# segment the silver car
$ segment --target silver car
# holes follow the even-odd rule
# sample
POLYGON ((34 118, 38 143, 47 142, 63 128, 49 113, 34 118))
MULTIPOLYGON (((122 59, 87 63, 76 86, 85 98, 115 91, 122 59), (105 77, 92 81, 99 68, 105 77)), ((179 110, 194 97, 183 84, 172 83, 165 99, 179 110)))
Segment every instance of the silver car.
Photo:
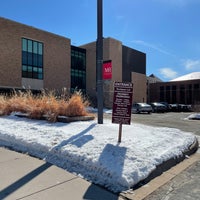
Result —
POLYGON ((152 113, 152 109, 151 105, 150 105, 146 103, 134 103, 132 107, 132 113, 148 113, 148 114, 152 113))
POLYGON ((163 113, 167 111, 167 107, 163 104, 156 102, 152 103, 151 104, 153 112, 162 112, 163 113))

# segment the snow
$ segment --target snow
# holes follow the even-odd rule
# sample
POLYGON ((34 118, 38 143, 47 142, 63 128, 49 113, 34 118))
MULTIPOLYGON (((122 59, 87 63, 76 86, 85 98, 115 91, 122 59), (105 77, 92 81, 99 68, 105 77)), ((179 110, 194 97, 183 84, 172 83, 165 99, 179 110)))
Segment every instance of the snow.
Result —
POLYGON ((176 78, 172 80, 169 81, 182 81, 193 80, 200 79, 200 72, 192 72, 194 73, 187 74, 183 76, 176 78))
POLYGON ((195 137, 192 133, 186 132, 171 128, 145 126, 140 124, 123 125, 122 130, 122 142, 118 144, 118 138, 119 124, 111 124, 111 120, 105 119, 103 124, 97 124, 96 120, 68 123, 49 123, 43 120, 33 120, 25 118, 21 118, 11 115, 12 116, 0 117, 0 146, 6 146, 22 152, 29 153, 29 154, 45 160, 53 164, 63 168, 82 177, 87 180, 100 185, 114 192, 120 192, 128 189, 147 177, 158 165, 171 158, 178 157, 195 141, 195 137))
POLYGON ((190 115, 185 119, 194 120, 200 120, 200 113, 194 113, 190 115))

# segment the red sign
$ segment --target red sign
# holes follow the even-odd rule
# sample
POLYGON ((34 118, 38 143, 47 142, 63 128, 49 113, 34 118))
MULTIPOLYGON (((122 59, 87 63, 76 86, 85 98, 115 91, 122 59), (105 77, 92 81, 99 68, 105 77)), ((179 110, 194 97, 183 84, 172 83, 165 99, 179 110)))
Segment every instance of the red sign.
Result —
POLYGON ((115 82, 114 85, 114 90, 113 103, 112 122, 112 123, 125 124, 130 124, 131 120, 131 114, 132 100, 133 88, 133 84, 128 82, 115 82))
POLYGON ((103 64, 103 79, 105 80, 112 79, 112 61, 110 60, 106 61, 104 61, 103 64))

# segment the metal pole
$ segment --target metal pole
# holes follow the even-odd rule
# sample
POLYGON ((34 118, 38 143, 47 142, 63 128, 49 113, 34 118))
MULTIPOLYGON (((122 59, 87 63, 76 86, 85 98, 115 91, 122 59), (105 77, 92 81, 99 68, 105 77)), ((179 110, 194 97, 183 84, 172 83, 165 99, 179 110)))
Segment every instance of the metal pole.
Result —
POLYGON ((122 123, 120 123, 119 126, 119 130, 118 139, 118 143, 121 143, 122 131, 122 123))
POLYGON ((96 59, 96 63, 97 67, 96 71, 97 75, 96 74, 97 80, 97 98, 98 116, 98 124, 103 124, 103 86, 102 75, 103 57, 103 38, 102 13, 102 0, 97 0, 97 34, 96 51, 97 54, 96 59))

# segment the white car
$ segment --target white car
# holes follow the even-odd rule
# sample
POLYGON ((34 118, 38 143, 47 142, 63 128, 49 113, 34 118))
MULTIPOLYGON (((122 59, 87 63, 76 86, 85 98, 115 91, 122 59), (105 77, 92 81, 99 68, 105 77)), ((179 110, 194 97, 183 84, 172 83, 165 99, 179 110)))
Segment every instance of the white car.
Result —
POLYGON ((149 114, 152 113, 152 109, 151 105, 150 105, 146 103, 134 103, 132 107, 132 113, 144 113, 144 112, 149 114))

